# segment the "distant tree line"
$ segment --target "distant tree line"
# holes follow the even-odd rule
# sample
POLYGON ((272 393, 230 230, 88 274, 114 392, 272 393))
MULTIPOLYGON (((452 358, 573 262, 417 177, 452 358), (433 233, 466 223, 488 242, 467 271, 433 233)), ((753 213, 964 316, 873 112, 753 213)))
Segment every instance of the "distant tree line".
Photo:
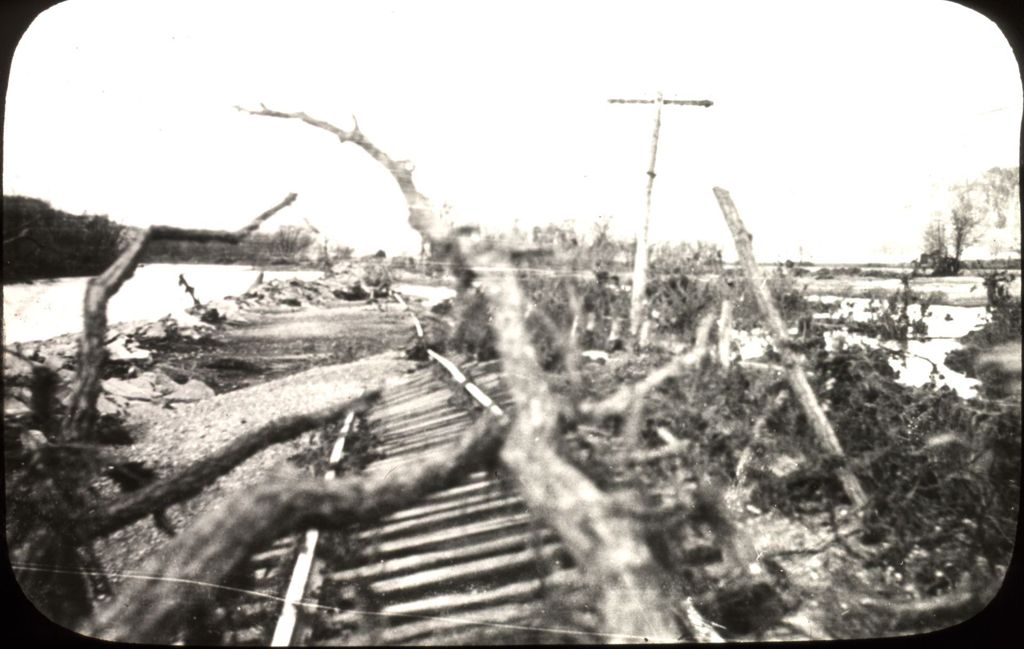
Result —
POLYGON ((19 196, 3 196, 3 279, 4 283, 41 278, 97 274, 107 267, 117 256, 119 242, 125 228, 104 216, 74 215, 56 209, 44 200, 19 196))
MULTIPOLYGON (((44 200, 21 196, 3 196, 3 279, 5 283, 57 277, 95 275, 105 269, 116 257, 120 244, 133 228, 119 224, 102 215, 73 215, 53 207, 44 200)), ((143 259, 143 263, 191 263, 267 265, 317 262, 327 263, 350 258, 353 251, 351 247, 322 243, 317 246, 313 234, 306 228, 295 226, 283 226, 278 230, 268 233, 255 233, 237 245, 224 242, 154 241, 147 250, 143 259)))
MULTIPOLYGON (((224 242, 156 241, 151 244, 144 258, 146 263, 191 263, 268 265, 297 263, 311 260, 310 250, 315 242, 313 235, 303 228, 295 226, 284 226, 272 233, 256 232, 237 244, 224 242)), ((317 250, 314 254, 332 256, 329 251, 317 250)))

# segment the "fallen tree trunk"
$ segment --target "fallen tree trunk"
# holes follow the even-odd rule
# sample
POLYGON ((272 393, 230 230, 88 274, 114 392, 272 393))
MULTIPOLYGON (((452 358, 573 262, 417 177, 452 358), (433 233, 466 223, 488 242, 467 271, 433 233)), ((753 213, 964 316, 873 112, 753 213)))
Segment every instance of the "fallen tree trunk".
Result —
POLYGON ((197 495, 210 484, 256 453, 271 445, 287 441, 306 431, 338 419, 348 411, 363 412, 379 397, 379 392, 371 391, 355 399, 343 401, 312 412, 279 418, 235 439, 214 453, 190 465, 178 475, 155 482, 103 507, 97 514, 84 515, 72 524, 78 526, 84 538, 94 538, 108 534, 171 505, 184 501, 197 495))
POLYGON ((312 478, 269 484, 237 494, 218 509, 203 516, 157 556, 150 558, 140 571, 146 578, 125 584, 118 597, 95 616, 83 633, 102 639, 125 642, 173 643, 175 634, 192 611, 203 605, 209 594, 243 560, 279 537, 314 527, 323 530, 338 530, 354 523, 375 521, 412 503, 428 493, 450 487, 482 465, 493 460, 505 437, 507 428, 488 416, 466 431, 457 448, 449 456, 411 465, 402 471, 379 476, 354 476, 329 482, 312 478))
POLYGON ((613 638, 635 642, 651 641, 674 642, 679 639, 679 630, 669 614, 668 591, 662 582, 663 577, 642 538, 642 532, 632 515, 636 510, 604 494, 583 474, 560 457, 554 449, 557 427, 565 410, 550 391, 538 363, 525 326, 522 293, 513 275, 503 281, 495 314, 495 327, 507 382, 517 405, 517 417, 500 457, 519 483, 521 492, 529 507, 555 529, 586 575, 590 584, 600 596, 600 610, 605 631, 613 638))
POLYGON ((752 236, 745 228, 728 192, 718 187, 713 190, 733 237, 745 276, 765 320, 775 348, 781 356, 786 375, 794 395, 824 451, 840 461, 836 472, 850 501, 858 508, 862 508, 868 503, 868 497, 856 476, 845 464, 846 459, 841 445, 816 396, 807 380, 803 367, 804 357, 793 350, 787 329, 772 299, 761 271, 756 262, 751 245, 752 236))

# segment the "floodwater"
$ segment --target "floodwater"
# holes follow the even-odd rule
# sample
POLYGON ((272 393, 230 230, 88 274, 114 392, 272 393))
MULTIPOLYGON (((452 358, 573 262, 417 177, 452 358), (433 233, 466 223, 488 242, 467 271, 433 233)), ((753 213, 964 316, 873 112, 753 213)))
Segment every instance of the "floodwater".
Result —
MULTIPOLYGON (((950 277, 917 277, 910 282, 913 291, 922 294, 940 293, 944 296, 943 303, 965 306, 984 306, 988 302, 983 277, 969 275, 950 277)), ((809 277, 796 278, 795 283, 806 288, 808 294, 823 295, 878 293, 892 293, 902 288, 899 278, 881 278, 850 276, 842 276, 830 279, 820 279, 809 277)), ((1006 286, 1009 294, 1017 297, 1021 296, 1021 279, 1018 272, 1012 274, 1016 277, 1006 286)))
POLYGON ((456 295, 456 291, 450 287, 444 286, 423 285, 403 283, 397 283, 392 286, 393 290, 405 296, 419 299, 424 301, 424 305, 427 309, 438 303, 449 299, 453 299, 456 295))
MULTIPOLYGON (((907 341, 905 358, 890 358, 890 366, 899 373, 899 382, 910 386, 921 386, 931 380, 937 385, 945 385, 956 391, 963 398, 976 397, 979 382, 947 367, 944 362, 948 353, 962 346, 959 339, 988 322, 990 317, 985 307, 973 307, 942 305, 931 305, 923 319, 928 329, 925 339, 907 341)), ((854 321, 864 322, 872 318, 874 309, 885 305, 883 301, 864 298, 849 298, 834 296, 817 296, 822 310, 813 315, 817 320, 833 317, 846 317, 854 321)), ((830 350, 846 345, 861 345, 867 347, 884 346, 893 350, 900 350, 900 344, 890 341, 881 341, 873 337, 838 330, 825 332, 826 344, 830 350)), ((737 332, 741 359, 750 360, 760 358, 766 352, 768 345, 768 334, 760 329, 749 332, 737 332)), ((921 305, 913 304, 908 307, 908 316, 912 321, 921 318, 921 305)))
MULTIPOLYGON (((185 312, 194 303, 178 282, 180 273, 195 290, 196 297, 203 302, 243 293, 255 282, 261 270, 247 266, 197 264, 147 264, 138 266, 134 274, 111 300, 108 306, 108 319, 111 324, 143 320, 150 321, 171 315, 183 323, 194 319, 185 312)), ((4 344, 40 340, 81 330, 83 301, 88 277, 70 277, 47 280, 38 280, 31 283, 5 285, 3 289, 4 311, 4 344)), ((322 271, 309 270, 289 271, 265 270, 264 281, 294 278, 309 280, 322 277, 322 271)))
MULTIPOLYGON (((178 284, 179 273, 195 288, 196 296, 202 302, 244 293, 255 281, 261 270, 244 266, 180 264, 151 264, 141 266, 112 299, 108 310, 110 323, 154 320, 170 314, 181 322, 190 322, 195 319, 184 311, 192 305, 192 300, 178 284)), ((4 286, 4 344, 46 339, 59 335, 81 331, 82 305, 87 277, 75 277, 4 286)), ((932 379, 939 385, 948 385, 964 398, 975 397, 978 382, 951 370, 943 364, 947 353, 962 346, 958 339, 986 323, 989 317, 984 306, 932 305, 925 318, 928 328, 928 339, 908 341, 905 360, 894 359, 889 362, 899 374, 901 383, 920 386, 932 379)), ((866 298, 849 298, 826 294, 817 296, 822 311, 815 316, 819 319, 841 314, 859 322, 871 318, 871 308, 883 302, 866 298)), ((741 359, 760 358, 768 348, 767 332, 756 329, 750 332, 735 331, 741 359)), ((426 300, 426 306, 455 296, 452 288, 402 283, 393 288, 407 296, 426 300)), ((826 341, 833 348, 844 344, 883 345, 898 349, 897 344, 839 330, 827 332, 826 341)), ((973 294, 980 283, 977 278, 944 278, 940 291, 973 294)), ((268 271, 264 275, 264 280, 297 278, 307 280, 321 278, 322 271, 268 271)), ((898 280, 867 279, 873 288, 898 288, 898 280)), ((920 316, 920 305, 911 305, 909 315, 913 318, 920 316)))

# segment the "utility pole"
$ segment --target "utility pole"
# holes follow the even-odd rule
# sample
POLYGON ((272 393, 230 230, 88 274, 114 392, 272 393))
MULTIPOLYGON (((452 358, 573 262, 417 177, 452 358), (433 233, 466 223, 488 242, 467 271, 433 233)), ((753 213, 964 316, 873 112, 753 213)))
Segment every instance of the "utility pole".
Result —
POLYGON ((648 238, 651 207, 651 201, 660 128, 662 107, 668 105, 710 107, 714 103, 709 100, 664 99, 660 91, 655 99, 608 99, 611 104, 654 104, 656 108, 655 122, 651 148, 646 194, 645 215, 638 228, 636 237, 630 313, 631 334, 636 347, 644 347, 647 342, 647 326, 642 326, 645 322, 646 283, 648 259, 648 238))

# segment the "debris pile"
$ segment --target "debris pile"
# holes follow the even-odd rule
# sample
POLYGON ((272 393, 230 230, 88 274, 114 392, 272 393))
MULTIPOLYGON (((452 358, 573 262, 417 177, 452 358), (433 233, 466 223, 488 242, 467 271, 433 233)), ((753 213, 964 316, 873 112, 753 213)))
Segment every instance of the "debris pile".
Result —
MULTIPOLYGON (((172 340, 201 340, 209 338, 215 327, 199 321, 185 325, 169 316, 150 323, 122 323, 110 326, 107 345, 108 361, 97 404, 97 410, 102 422, 109 417, 122 421, 130 404, 142 402, 165 407, 172 404, 196 401, 213 396, 214 390, 196 379, 189 379, 183 383, 154 368, 153 345, 172 340)), ((56 378, 54 393, 58 412, 69 407, 73 397, 78 359, 78 334, 68 334, 48 340, 15 345, 4 350, 4 424, 24 426, 30 422, 33 415, 33 367, 51 371, 56 378)))

